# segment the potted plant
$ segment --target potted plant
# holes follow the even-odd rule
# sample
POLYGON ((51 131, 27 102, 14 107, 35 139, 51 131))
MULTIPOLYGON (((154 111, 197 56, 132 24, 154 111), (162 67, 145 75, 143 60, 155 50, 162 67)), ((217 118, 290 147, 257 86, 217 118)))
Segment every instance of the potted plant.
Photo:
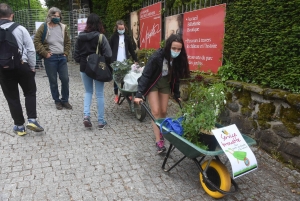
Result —
POLYGON ((113 68, 113 73, 114 81, 119 82, 117 83, 122 83, 124 78, 126 74, 128 74, 131 69, 131 67, 133 63, 132 61, 128 59, 121 62, 120 61, 116 61, 111 64, 112 70, 113 68))
POLYGON ((189 93, 189 97, 187 101, 183 102, 182 112, 184 116, 182 123, 182 126, 184 130, 184 135, 182 136, 194 144, 202 148, 212 150, 216 147, 217 143, 214 137, 211 133, 211 130, 215 128, 215 125, 220 114, 225 107, 226 101, 226 94, 230 89, 222 82, 206 84, 202 82, 202 78, 199 74, 191 81, 190 81, 188 89, 189 93))

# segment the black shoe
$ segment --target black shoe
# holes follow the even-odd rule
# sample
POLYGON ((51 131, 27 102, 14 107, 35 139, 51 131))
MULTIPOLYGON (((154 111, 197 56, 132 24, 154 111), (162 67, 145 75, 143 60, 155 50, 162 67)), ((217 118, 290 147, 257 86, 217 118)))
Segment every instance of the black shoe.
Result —
POLYGON ((63 108, 63 106, 61 102, 56 102, 58 103, 55 103, 57 111, 58 110, 62 110, 63 108))
POLYGON ((83 122, 84 126, 88 128, 92 127, 92 122, 91 124, 90 117, 89 116, 85 116, 83 122))
POLYGON ((70 102, 62 102, 62 107, 63 107, 70 110, 71 108, 72 110, 72 106, 68 103, 70 102))
POLYGON ((104 128, 107 124, 107 122, 102 122, 104 123, 99 123, 98 128, 99 130, 103 130, 104 128))

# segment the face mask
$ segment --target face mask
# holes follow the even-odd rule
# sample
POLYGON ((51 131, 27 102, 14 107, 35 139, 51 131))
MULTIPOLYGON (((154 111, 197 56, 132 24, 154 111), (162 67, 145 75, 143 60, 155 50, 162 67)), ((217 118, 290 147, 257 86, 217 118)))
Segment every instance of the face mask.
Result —
POLYGON ((55 24, 59 24, 60 20, 60 18, 52 18, 51 21, 52 22, 55 24))
POLYGON ((180 53, 180 51, 178 52, 174 52, 176 51, 171 50, 171 57, 174 58, 178 57, 180 53))
POLYGON ((124 34, 125 30, 118 30, 118 32, 120 35, 124 34))

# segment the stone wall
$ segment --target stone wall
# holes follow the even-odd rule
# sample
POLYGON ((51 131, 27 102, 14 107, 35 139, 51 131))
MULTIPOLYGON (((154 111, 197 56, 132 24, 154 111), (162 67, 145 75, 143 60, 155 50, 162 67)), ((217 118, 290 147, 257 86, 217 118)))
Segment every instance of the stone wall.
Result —
MULTIPOLYGON (((293 94, 286 91, 276 89, 262 88, 256 85, 235 81, 227 81, 226 84, 234 89, 232 93, 227 95, 227 107, 220 117, 220 122, 224 125, 236 124, 241 132, 250 136, 257 140, 259 147, 265 150, 278 159, 282 161, 293 165, 300 169, 300 94, 293 94)), ((186 95, 183 89, 188 85, 183 85, 182 92, 186 95)), ((206 79, 204 81, 210 82, 212 78, 206 79)), ((183 99, 188 97, 182 97, 183 99)))

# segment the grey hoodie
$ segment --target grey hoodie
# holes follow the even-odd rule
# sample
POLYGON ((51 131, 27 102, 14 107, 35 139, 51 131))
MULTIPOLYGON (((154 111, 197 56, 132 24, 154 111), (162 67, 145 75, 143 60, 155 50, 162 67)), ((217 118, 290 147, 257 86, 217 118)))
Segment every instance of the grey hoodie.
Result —
MULTIPOLYGON (((27 62, 29 65, 31 69, 35 69, 36 61, 36 53, 34 45, 29 33, 28 32, 26 28, 20 25, 17 27, 16 27, 12 33, 15 37, 17 41, 19 48, 22 53, 23 50, 22 58, 23 62, 27 62)), ((13 23, 14 22, 10 22, 8 23, 2 24, 0 27, 5 29, 10 27, 13 23)))

